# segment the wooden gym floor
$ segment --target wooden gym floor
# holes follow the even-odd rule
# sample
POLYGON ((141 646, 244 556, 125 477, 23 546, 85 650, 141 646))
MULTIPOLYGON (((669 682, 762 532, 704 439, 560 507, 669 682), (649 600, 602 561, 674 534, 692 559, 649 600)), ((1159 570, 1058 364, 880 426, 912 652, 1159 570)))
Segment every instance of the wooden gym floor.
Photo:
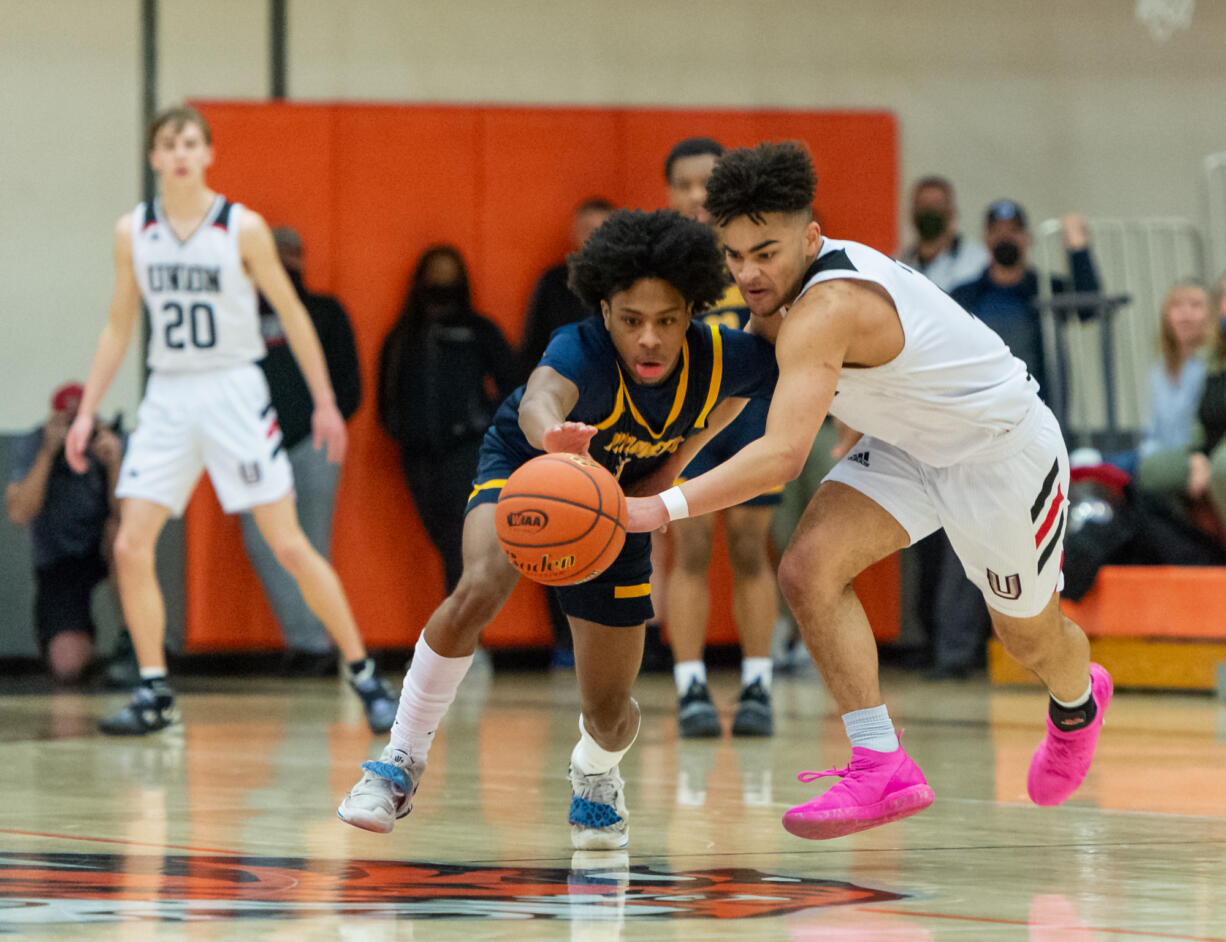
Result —
MULTIPOLYGON (((574 675, 554 673, 475 673, 467 679, 439 737, 413 813, 389 837, 358 832, 335 819, 334 806, 382 744, 367 732, 355 701, 336 681, 183 680, 182 728, 135 741, 105 739, 92 730, 95 719, 122 701, 112 695, 0 695, 0 934, 25 939, 524 940, 754 939, 916 942, 932 940, 1226 940, 1226 705, 1204 695, 1116 693, 1091 775, 1075 799, 1055 810, 1035 808, 1024 798, 1026 767, 1042 729, 1044 698, 1036 690, 990 689, 984 681, 927 683, 910 674, 886 673, 887 702, 938 796, 931 809, 907 821, 829 842, 805 842, 782 831, 781 812, 814 792, 794 780, 797 771, 844 765, 849 754, 838 718, 816 678, 778 678, 775 687, 778 735, 764 741, 677 741, 671 678, 652 674, 638 683, 645 725, 624 765, 631 816, 630 852, 572 855, 567 828, 567 758, 577 733, 574 675)), ((711 686, 721 705, 735 697, 736 677, 717 672, 711 686)))

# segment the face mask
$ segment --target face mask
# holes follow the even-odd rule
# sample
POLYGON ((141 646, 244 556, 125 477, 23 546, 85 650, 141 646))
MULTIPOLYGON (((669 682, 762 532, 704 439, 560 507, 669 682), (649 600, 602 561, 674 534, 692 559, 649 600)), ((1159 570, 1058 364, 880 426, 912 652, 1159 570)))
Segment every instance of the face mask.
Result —
POLYGON ((458 284, 453 285, 426 285, 421 288, 421 298, 425 305, 435 309, 458 310, 463 304, 464 299, 462 287, 458 284))
POLYGON ((1021 257, 1021 247, 1015 242, 1006 240, 998 242, 993 248, 992 253, 995 262, 1004 267, 1011 267, 1017 264, 1021 257))
POLYGON ((913 217, 914 224, 921 241, 928 242, 936 239, 943 235, 946 229, 946 220, 943 214, 934 210, 922 210, 915 213, 913 217))

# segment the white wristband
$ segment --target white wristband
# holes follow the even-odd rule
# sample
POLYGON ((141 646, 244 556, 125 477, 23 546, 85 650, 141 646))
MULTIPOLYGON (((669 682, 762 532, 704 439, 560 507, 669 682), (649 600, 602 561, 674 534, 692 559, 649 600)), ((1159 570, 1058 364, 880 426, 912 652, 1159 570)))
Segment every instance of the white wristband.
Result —
POLYGON ((659 495, 667 511, 670 521, 687 518, 689 514, 689 506, 679 486, 674 486, 660 493, 659 495))

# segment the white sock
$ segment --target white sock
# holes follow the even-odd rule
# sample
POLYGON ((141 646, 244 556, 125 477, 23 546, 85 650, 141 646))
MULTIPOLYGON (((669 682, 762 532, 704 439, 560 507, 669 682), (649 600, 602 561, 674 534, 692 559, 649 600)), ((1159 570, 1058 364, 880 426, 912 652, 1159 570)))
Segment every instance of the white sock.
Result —
POLYGON ((756 680, 761 680, 763 686, 768 692, 771 686, 773 665, 770 657, 742 658, 742 688, 750 685, 756 680))
POLYGON ((674 676, 677 689, 679 695, 684 695, 693 681, 697 680, 706 685, 707 679, 705 664, 702 660, 691 660, 674 663, 674 676))
POLYGON ((1062 701, 1051 695, 1051 699, 1060 706, 1066 709, 1076 709, 1085 706, 1089 701, 1092 694, 1092 679, 1088 684, 1085 692, 1083 696, 1074 701, 1068 702, 1062 701))
POLYGON ((165 679, 167 675, 167 670, 163 667, 155 668, 139 668, 139 674, 141 681, 147 681, 155 679, 165 679))
POLYGON ((391 731, 390 745, 418 759, 425 760, 436 731, 455 696, 457 688, 472 664, 473 656, 450 658, 439 655, 428 645, 423 632, 419 638, 401 692, 396 719, 391 731))
POLYGON ((580 740, 572 751, 571 763, 574 768, 585 774, 603 773, 613 768, 633 745, 641 727, 641 714, 633 738, 624 748, 614 751, 606 750, 597 743, 586 730, 581 714, 579 720, 580 740))
POLYGON ((845 713, 842 717, 848 737, 853 747, 861 747, 880 752, 893 752, 899 748, 899 743, 886 706, 883 704, 876 707, 845 713))

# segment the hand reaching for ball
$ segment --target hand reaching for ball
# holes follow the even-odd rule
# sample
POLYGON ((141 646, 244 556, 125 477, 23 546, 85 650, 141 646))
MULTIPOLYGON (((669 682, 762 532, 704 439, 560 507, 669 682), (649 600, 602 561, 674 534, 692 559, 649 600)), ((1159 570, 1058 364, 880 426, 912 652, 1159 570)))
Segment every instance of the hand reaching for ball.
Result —
POLYGON ((564 452, 580 455, 587 455, 589 443, 598 430, 593 426, 577 422, 565 422, 545 430, 543 438, 544 447, 547 452, 554 453, 564 452))

